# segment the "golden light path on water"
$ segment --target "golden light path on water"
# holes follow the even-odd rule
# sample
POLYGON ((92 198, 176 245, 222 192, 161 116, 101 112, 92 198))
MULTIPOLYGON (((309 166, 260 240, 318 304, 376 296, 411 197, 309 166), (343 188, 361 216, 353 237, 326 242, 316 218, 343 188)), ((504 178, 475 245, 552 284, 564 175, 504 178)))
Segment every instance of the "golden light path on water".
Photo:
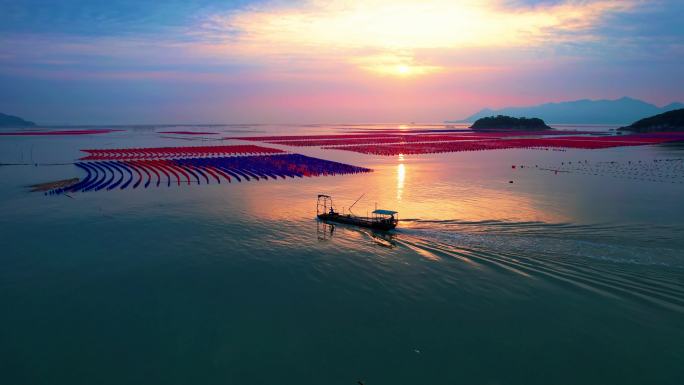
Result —
MULTIPOLYGON (((229 187, 235 192, 230 199, 239 201, 245 211, 262 220, 276 221, 294 217, 313 217, 315 210, 315 193, 332 194, 337 210, 346 210, 360 197, 364 195, 354 207, 355 215, 365 215, 376 207, 398 211, 401 218, 408 219, 484 221, 488 220, 539 221, 554 223, 566 222, 570 220, 567 214, 569 207, 548 206, 542 192, 522 193, 508 183, 509 175, 503 175, 494 183, 480 183, 481 171, 467 161, 467 157, 452 154, 435 161, 429 158, 401 156, 393 159, 351 160, 352 164, 363 165, 374 169, 371 173, 344 176, 289 180, 275 180, 233 184, 229 187)), ((203 192, 205 199, 216 202, 205 207, 217 207, 225 197, 221 186, 206 186, 203 192)), ((326 158, 338 161, 340 157, 334 155, 350 156, 344 152, 327 151, 326 158)), ((410 222, 402 223, 402 227, 413 226, 410 222)), ((493 157, 498 156, 492 152, 485 156, 493 157)))
POLYGON ((402 162, 397 165, 397 201, 401 201, 403 192, 406 175, 406 168, 403 162, 403 154, 399 154, 399 161, 402 162))

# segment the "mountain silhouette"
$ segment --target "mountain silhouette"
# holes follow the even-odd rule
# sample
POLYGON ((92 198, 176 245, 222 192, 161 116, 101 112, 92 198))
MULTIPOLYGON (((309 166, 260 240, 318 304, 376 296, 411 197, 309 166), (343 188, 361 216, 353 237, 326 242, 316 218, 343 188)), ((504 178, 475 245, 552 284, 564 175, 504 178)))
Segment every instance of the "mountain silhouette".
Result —
POLYGON ((621 127, 620 130, 630 131, 642 133, 655 132, 684 131, 684 108, 670 111, 660 114, 639 120, 626 127, 621 127))
POLYGON ((27 121, 18 117, 1 113, 0 114, 0 127, 31 127, 35 126, 35 122, 27 121))
POLYGON ((536 117, 550 123, 563 124, 627 124, 646 117, 673 110, 684 108, 684 104, 677 102, 661 107, 633 98, 624 97, 616 100, 592 100, 586 99, 554 103, 547 103, 533 106, 521 107, 510 107, 499 109, 492 109, 486 108, 460 121, 446 121, 450 123, 473 122, 483 117, 502 115, 517 117, 536 117))

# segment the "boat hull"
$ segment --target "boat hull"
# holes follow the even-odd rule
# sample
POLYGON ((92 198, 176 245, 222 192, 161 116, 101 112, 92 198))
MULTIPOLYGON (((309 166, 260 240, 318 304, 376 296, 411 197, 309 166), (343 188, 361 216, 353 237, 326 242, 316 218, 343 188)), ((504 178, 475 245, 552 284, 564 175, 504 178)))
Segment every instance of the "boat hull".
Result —
POLYGON ((397 221, 383 220, 374 220, 370 218, 357 217, 349 215, 331 214, 319 214, 317 217, 322 220, 352 225, 386 231, 394 229, 397 225, 397 221))

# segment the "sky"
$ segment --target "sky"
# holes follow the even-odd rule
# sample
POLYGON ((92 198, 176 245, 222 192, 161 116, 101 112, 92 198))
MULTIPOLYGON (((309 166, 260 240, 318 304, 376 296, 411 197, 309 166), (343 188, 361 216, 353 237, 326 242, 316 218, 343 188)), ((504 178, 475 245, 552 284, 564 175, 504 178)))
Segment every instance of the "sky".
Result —
POLYGON ((175 0, 0 0, 0 111, 46 124, 260 123, 435 122, 463 118, 485 107, 496 108, 578 99, 615 99, 626 95, 660 105, 684 99, 684 0, 464 0, 262 1, 175 0))

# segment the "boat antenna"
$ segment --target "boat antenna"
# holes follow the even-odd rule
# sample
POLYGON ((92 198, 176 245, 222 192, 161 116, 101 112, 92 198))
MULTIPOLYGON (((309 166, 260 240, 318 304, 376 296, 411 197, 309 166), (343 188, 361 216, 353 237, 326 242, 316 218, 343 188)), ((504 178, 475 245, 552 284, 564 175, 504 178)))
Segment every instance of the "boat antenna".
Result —
POLYGON ((348 208, 350 209, 348 209, 351 214, 353 214, 353 212, 351 210, 356 203, 366 194, 364 193, 348 208))

